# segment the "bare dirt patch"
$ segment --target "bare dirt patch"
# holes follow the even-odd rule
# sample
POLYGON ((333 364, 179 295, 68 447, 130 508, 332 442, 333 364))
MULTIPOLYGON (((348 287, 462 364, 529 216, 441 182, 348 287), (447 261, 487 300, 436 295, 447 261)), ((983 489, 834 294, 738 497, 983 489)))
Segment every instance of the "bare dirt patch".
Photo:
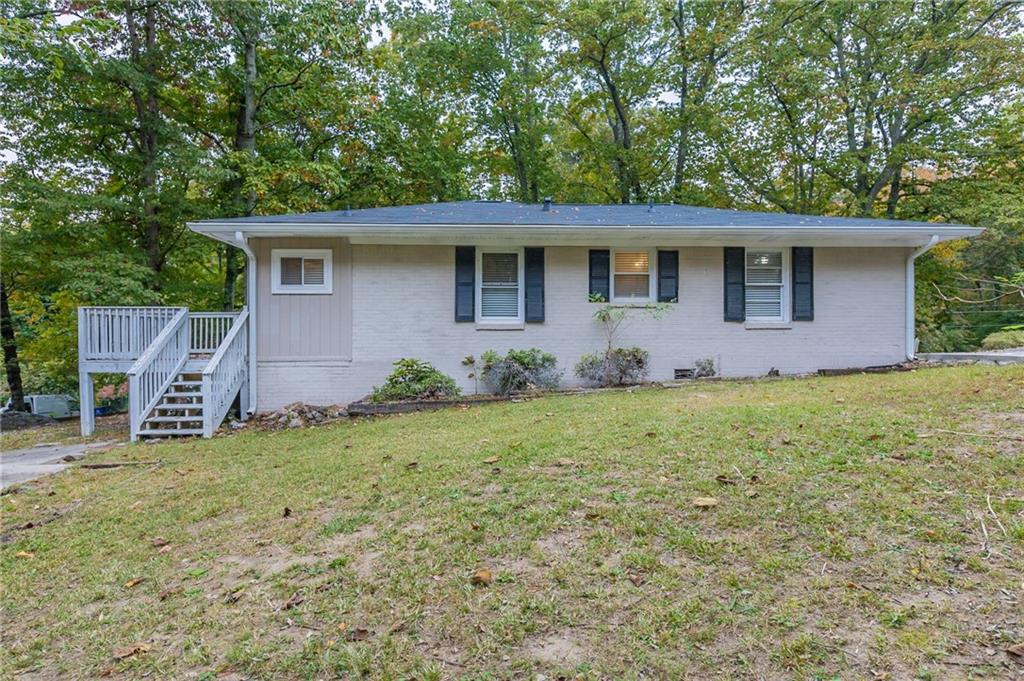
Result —
POLYGON ((566 629, 560 631, 531 637, 524 641, 523 650, 528 656, 546 664, 556 666, 574 666, 587 661, 587 647, 577 632, 571 629, 566 629))

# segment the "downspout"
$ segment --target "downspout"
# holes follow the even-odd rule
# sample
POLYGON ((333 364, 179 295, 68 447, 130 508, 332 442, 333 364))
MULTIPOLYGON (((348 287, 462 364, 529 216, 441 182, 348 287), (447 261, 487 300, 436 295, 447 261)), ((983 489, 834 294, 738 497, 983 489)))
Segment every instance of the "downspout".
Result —
POLYGON ((915 303, 915 260, 928 251, 939 241, 939 235, 931 235, 929 241, 924 245, 912 251, 908 257, 906 265, 906 282, 905 289, 906 293, 905 310, 906 317, 905 342, 906 357, 910 362, 916 358, 915 336, 916 326, 915 303))
POLYGON ((235 245, 247 255, 246 280, 246 303, 249 317, 248 342, 249 378, 248 382, 249 390, 249 407, 247 412, 250 416, 255 413, 257 406, 256 398, 257 394, 256 348, 257 324, 256 299, 257 295, 256 272, 256 260, 255 255, 242 231, 235 231, 235 245))

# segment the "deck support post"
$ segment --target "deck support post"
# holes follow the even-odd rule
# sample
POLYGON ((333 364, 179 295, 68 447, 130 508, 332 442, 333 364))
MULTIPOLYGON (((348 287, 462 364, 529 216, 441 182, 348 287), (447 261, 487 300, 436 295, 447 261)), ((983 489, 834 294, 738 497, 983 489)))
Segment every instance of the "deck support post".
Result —
POLYGON ((246 376, 243 380, 240 388, 239 397, 239 420, 244 421, 248 420, 251 415, 249 412, 249 405, 250 399, 248 370, 246 376))
POLYGON ((81 436, 90 436, 94 431, 95 425, 94 388, 92 375, 89 371, 79 372, 80 400, 79 398, 81 436))

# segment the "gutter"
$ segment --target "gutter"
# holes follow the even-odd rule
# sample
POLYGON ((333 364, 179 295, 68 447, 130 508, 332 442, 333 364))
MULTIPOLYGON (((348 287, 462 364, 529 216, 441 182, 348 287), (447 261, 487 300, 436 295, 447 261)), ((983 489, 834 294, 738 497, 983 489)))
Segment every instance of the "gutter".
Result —
POLYGON ((928 242, 910 253, 907 259, 906 268, 906 282, 905 289, 906 293, 905 310, 906 317, 905 328, 905 351, 907 360, 912 361, 916 358, 916 326, 915 303, 915 260, 928 251, 939 241, 939 234, 932 234, 928 242))
POLYGON ((242 231, 236 231, 234 235, 235 245, 247 255, 246 278, 246 304, 249 314, 248 353, 249 362, 248 377, 249 396, 247 413, 250 417, 256 412, 257 404, 256 335, 257 323, 256 298, 257 294, 256 273, 256 260, 255 255, 248 243, 247 238, 242 231))

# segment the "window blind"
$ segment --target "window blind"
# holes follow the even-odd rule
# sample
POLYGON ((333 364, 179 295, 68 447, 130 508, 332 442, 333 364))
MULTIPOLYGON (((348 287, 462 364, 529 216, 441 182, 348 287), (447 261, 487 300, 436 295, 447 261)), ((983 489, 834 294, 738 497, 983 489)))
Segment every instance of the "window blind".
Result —
POLYGON ((481 259, 481 317, 515 318, 519 316, 519 265, 517 253, 483 253, 481 259))

